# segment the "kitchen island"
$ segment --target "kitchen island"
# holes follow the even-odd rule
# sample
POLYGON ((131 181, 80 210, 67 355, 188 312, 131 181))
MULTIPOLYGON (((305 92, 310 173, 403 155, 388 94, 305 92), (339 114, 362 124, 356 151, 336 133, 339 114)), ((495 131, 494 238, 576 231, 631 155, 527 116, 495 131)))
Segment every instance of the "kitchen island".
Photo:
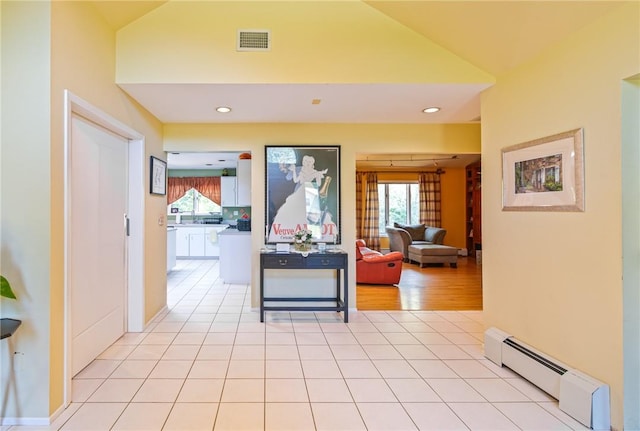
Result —
POLYGON ((238 284, 249 284, 251 280, 251 232, 228 228, 218 233, 220 252, 219 260, 220 264, 220 276, 225 283, 238 284))

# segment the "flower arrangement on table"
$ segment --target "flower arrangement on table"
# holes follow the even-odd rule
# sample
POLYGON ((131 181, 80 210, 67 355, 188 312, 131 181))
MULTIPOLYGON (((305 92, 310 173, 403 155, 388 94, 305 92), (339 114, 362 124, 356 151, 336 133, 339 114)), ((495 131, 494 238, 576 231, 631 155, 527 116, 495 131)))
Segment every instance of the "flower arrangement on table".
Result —
POLYGON ((297 251, 310 251, 311 247, 312 232, 307 229, 302 229, 294 232, 294 249, 297 251))

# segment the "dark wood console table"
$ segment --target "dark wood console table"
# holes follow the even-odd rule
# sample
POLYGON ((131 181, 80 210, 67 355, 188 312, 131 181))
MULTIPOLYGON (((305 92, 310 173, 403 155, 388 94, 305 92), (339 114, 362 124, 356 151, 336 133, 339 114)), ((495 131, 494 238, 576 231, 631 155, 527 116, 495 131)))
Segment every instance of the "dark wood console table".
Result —
POLYGON ((305 257, 299 253, 291 252, 287 253, 263 252, 260 256, 260 321, 264 323, 264 311, 335 311, 344 313, 344 322, 348 323, 348 268, 347 253, 310 253, 305 257), (336 270, 336 297, 264 297, 264 269, 336 270), (309 302, 313 303, 324 302, 335 302, 336 305, 289 305, 265 306, 265 302, 309 302), (341 270, 343 277, 343 289, 341 289, 341 270))

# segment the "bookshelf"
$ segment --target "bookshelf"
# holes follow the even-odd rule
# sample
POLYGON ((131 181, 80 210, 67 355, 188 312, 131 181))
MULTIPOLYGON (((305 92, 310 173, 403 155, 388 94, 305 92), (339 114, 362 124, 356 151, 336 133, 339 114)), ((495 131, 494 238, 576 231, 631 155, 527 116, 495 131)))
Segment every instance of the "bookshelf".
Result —
POLYGON ((481 162, 479 161, 466 166, 466 188, 465 197, 466 201, 465 205, 466 209, 466 247, 470 256, 474 256, 476 249, 481 249, 482 238, 481 209, 481 162))

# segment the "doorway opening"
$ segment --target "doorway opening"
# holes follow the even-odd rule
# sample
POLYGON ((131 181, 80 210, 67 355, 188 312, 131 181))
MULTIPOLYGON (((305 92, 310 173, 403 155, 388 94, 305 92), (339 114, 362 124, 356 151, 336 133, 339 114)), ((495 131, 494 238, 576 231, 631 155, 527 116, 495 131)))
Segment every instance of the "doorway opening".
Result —
MULTIPOLYGON (((475 242, 479 243, 480 217, 475 218, 469 192, 468 167, 479 163, 480 154, 432 154, 423 153, 405 154, 364 153, 356 155, 356 170, 363 173, 368 172, 376 173, 378 197, 378 222, 381 253, 397 250, 398 237, 394 237, 394 249, 387 236, 386 226, 393 226, 395 222, 410 226, 419 224, 419 175, 428 172, 428 185, 437 180, 438 185, 434 189, 439 196, 440 224, 432 226, 447 229, 443 245, 458 248, 457 268, 429 264, 424 267, 420 264, 404 262, 400 282, 396 285, 371 285, 357 284, 357 309, 362 310, 416 310, 433 311, 456 310, 482 310, 482 267, 479 261, 480 253, 476 257, 475 242)), ((364 183, 360 189, 366 190, 364 183)))

